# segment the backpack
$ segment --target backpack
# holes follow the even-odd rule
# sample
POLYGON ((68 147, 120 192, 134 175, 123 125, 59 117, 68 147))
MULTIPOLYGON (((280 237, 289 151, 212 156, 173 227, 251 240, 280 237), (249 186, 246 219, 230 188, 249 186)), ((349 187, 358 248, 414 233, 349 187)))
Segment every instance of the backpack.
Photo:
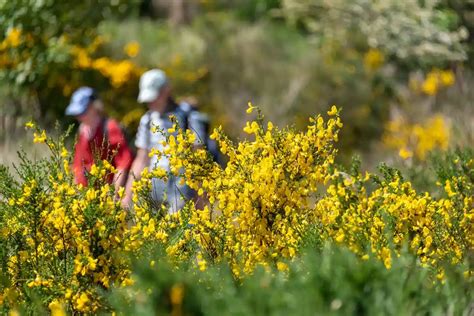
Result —
MULTIPOLYGON (((212 157, 213 161, 217 162, 219 165, 224 166, 223 160, 216 141, 212 140, 209 136, 210 124, 208 116, 185 102, 181 102, 180 104, 176 104, 176 112, 173 114, 176 114, 178 121, 179 127, 184 130, 188 130, 190 120, 195 120, 203 127, 201 133, 204 135, 199 135, 202 142, 205 147, 212 157)), ((147 122, 147 130, 151 130, 151 118, 147 122)), ((149 137, 150 133, 147 133, 147 137, 149 137)), ((150 115, 148 111, 146 115, 150 115)))

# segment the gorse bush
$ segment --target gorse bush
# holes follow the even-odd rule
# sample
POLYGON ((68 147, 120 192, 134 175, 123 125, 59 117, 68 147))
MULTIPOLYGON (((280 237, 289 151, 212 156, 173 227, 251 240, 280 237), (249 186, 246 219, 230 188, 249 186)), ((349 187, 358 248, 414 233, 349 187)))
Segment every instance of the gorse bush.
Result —
MULTIPOLYGON (((307 131, 296 133, 290 130, 279 130, 270 123, 265 127, 260 113, 256 121, 247 124, 243 130, 254 136, 254 140, 234 144, 217 129, 212 135, 229 158, 227 166, 222 168, 207 158, 205 149, 192 151, 193 137, 189 132, 169 137, 167 142, 172 171, 176 173, 184 167, 184 181, 201 195, 209 199, 210 204, 201 210, 190 209, 191 219, 184 235, 177 245, 188 250, 187 244, 198 245, 201 269, 207 260, 214 261, 229 260, 235 275, 251 272, 255 266, 273 264, 283 270, 287 267, 280 259, 293 258, 306 239, 316 236, 322 241, 331 239, 365 258, 374 253, 390 269, 393 252, 397 255, 406 242, 423 265, 435 267, 441 279, 443 275, 442 265, 446 261, 456 264, 468 258, 473 246, 473 211, 474 195, 471 177, 463 174, 443 180, 446 197, 436 199, 427 192, 418 193, 398 170, 382 167, 382 177, 367 173, 363 175, 355 168, 348 174, 334 164, 335 153, 334 143, 338 138, 338 131, 341 126, 337 108, 333 107, 328 113, 331 117, 326 123, 321 116, 311 119, 307 131), (327 184, 325 193, 317 196, 318 187, 327 184)), ((457 161, 461 170, 472 170, 472 159, 465 156, 457 161)), ((179 252, 171 246, 167 249, 173 254, 179 252)), ((253 110, 251 103, 248 112, 253 110)))
POLYGON ((126 255, 138 250, 142 243, 142 231, 133 229, 136 219, 120 207, 120 200, 116 197, 124 192, 115 193, 112 185, 107 183, 108 176, 117 171, 105 160, 93 166, 88 176, 90 187, 75 186, 70 170, 71 157, 64 145, 64 136, 56 139, 47 136, 44 131, 35 130, 33 142, 46 144, 51 152, 50 158, 32 162, 28 157, 20 155, 22 160, 17 169, 19 180, 15 180, 4 166, 1 170, 1 223, 2 231, 0 242, 2 246, 1 271, 6 278, 1 286, 1 301, 4 308, 8 309, 22 302, 38 301, 43 306, 67 305, 69 310, 76 312, 95 312, 103 306, 100 292, 114 285, 126 285, 131 283, 128 258, 126 255))
MULTIPOLYGON (((180 242, 190 242, 197 245, 203 257, 200 264, 203 269, 206 261, 216 262, 224 259, 230 260, 235 275, 251 272, 257 264, 277 264, 283 267, 282 258, 293 258, 313 221, 313 208, 311 202, 319 186, 330 180, 333 169, 335 153, 334 143, 337 139, 338 131, 342 124, 337 116, 325 122, 321 116, 310 119, 310 124, 306 132, 296 132, 286 129, 281 130, 273 126, 270 121, 265 127, 260 112, 257 119, 246 124, 244 131, 254 137, 254 141, 244 141, 234 145, 218 128, 211 137, 218 141, 222 152, 230 158, 224 169, 210 159, 205 149, 193 150, 194 135, 188 132, 169 137, 167 151, 170 155, 171 171, 177 174, 184 167, 184 181, 201 196, 209 200, 210 204, 199 210, 191 210, 190 226, 180 242)), ((330 115, 338 115, 335 106, 330 115)), ((179 250, 168 248, 173 254, 179 250)), ((251 103, 248 112, 253 110, 251 103)))
POLYGON ((450 132, 444 117, 440 115, 436 115, 426 120, 423 124, 409 124, 402 118, 397 119, 392 121, 387 124, 385 135, 383 137, 383 142, 387 147, 397 149, 400 157, 406 160, 412 158, 421 160, 425 160, 428 153, 436 149, 446 150, 449 146, 450 132))
MULTIPOLYGON (((333 238, 336 242, 347 245, 350 249, 366 258, 369 253, 375 253, 383 261, 387 268, 391 267, 392 249, 397 253, 407 242, 411 251, 418 256, 422 264, 440 268, 438 277, 443 278, 442 263, 447 261, 454 264, 462 261, 468 257, 473 246, 472 241, 472 186, 465 182, 456 189, 470 191, 469 196, 465 196, 462 192, 448 194, 448 198, 435 199, 428 193, 418 193, 396 170, 385 167, 382 169, 383 177, 368 174, 364 176, 358 173, 350 177, 341 176, 329 187, 326 195, 317 203, 316 210, 322 224, 324 234, 333 238), (462 204, 452 198, 458 194, 461 195, 462 204)), ((449 186, 449 179, 445 184, 449 186)))
MULTIPOLYGON (((27 312, 46 310, 75 313, 93 313, 115 309, 135 314, 167 311, 197 313, 211 313, 212 298, 206 299, 201 293, 227 293, 214 301, 230 311, 230 297, 237 292, 235 313, 255 310, 260 313, 279 313, 277 309, 285 307, 291 312, 303 288, 319 297, 314 311, 355 313, 362 312, 415 313, 418 302, 432 302, 432 297, 441 297, 434 305, 422 305, 421 311, 465 310, 469 300, 462 292, 472 284, 474 216, 473 154, 469 150, 450 154, 436 162, 441 194, 416 191, 397 169, 381 167, 381 175, 362 173, 356 162, 348 172, 335 163, 338 134, 342 125, 337 107, 332 106, 326 120, 320 115, 310 119, 306 130, 298 132, 290 128, 282 129, 265 122, 259 110, 249 103, 248 114, 257 111, 256 117, 243 128, 249 139, 234 143, 218 128, 212 135, 228 159, 225 167, 217 165, 204 148, 194 149, 194 134, 173 127, 165 132, 164 152, 151 151, 151 155, 168 155, 171 169, 144 170, 140 180, 134 183, 134 208, 126 211, 119 206, 123 191, 115 192, 105 179, 116 170, 106 161, 98 161, 87 175, 90 185, 85 187, 75 185, 70 172, 70 154, 64 146, 65 136, 54 139, 30 123, 34 131, 34 142, 46 145, 52 151, 49 159, 33 161, 23 155, 14 178, 4 166, 0 170, 0 260, 1 266, 0 301, 3 311, 23 309, 27 312), (191 200, 177 213, 169 214, 167 205, 156 204, 150 196, 152 178, 166 179, 177 175, 199 194, 198 204, 191 200), (325 251, 318 254, 315 267, 309 264, 314 259, 302 259, 302 250, 319 251, 328 243, 346 250, 327 266, 332 255, 325 251), (263 287, 294 290, 285 299, 270 291, 272 301, 263 303, 251 296, 263 287), (407 281, 420 296, 402 293, 387 280, 397 279, 398 271, 403 271, 407 281), (134 283, 132 259, 158 246, 163 249, 163 255, 153 255, 139 261, 136 287, 129 287, 134 283), (325 288, 332 276, 327 267, 340 264, 340 283, 325 288), (163 266, 168 260, 175 272, 166 274, 149 272, 144 266, 163 266), (127 295, 126 300, 107 301, 107 292, 118 287, 127 287, 116 296, 127 295), (393 297, 393 305, 383 306, 378 295, 393 297), (354 276, 350 272, 351 265, 342 261, 354 262, 354 276), (449 305, 452 299, 460 300, 459 306, 449 305)), ((308 301, 308 313, 312 310, 308 301)))

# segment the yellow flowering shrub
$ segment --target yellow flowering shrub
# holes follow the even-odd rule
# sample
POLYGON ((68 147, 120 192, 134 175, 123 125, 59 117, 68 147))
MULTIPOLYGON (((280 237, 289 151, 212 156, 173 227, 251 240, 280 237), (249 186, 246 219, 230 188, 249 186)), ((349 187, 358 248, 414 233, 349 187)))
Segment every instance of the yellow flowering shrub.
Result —
POLYGON ((434 96, 440 92, 443 89, 453 86, 456 80, 455 75, 453 71, 449 69, 443 70, 435 68, 428 72, 422 80, 411 80, 410 85, 411 88, 416 91, 424 94, 428 96, 434 96))
POLYGON ((19 54, 15 51, 22 45, 26 47, 30 47, 34 45, 34 40, 30 34, 24 32, 19 28, 13 27, 8 29, 5 33, 5 37, 0 42, 0 69, 14 69, 19 63, 24 62, 29 59, 31 54, 27 53, 19 54))
POLYGON ((34 297, 39 297, 45 305, 56 311, 63 305, 71 312, 92 313, 104 308, 102 291, 111 287, 131 284, 129 259, 127 255, 137 251, 147 239, 146 230, 137 225, 141 220, 136 217, 142 214, 132 214, 121 208, 120 198, 124 191, 114 192, 113 184, 106 183, 107 175, 116 171, 108 161, 100 161, 92 167, 88 176, 90 186, 84 187, 74 184, 70 170, 71 156, 64 146, 64 136, 57 140, 47 136, 45 132, 35 128, 31 122, 28 126, 35 129, 35 142, 47 145, 51 152, 51 158, 35 162, 22 155, 22 162, 18 169, 20 180, 16 181, 7 173, 6 169, 2 169, 0 212, 0 224, 1 228, 0 243, 3 248, 2 257, 3 263, 0 273, 7 277, 8 283, 0 286, 0 296, 3 300, 2 304, 11 308, 34 297))
MULTIPOLYGON (((223 154, 228 155, 229 161, 224 169, 214 162, 205 149, 193 149, 194 135, 190 131, 182 132, 168 138, 166 153, 170 156, 171 171, 175 174, 183 173, 183 180, 193 189, 197 191, 199 198, 210 202, 201 209, 197 209, 190 204, 186 212, 180 212, 190 216, 189 224, 178 242, 169 245, 167 252, 173 256, 180 253, 182 248, 192 244, 198 248, 197 263, 202 270, 207 264, 225 260, 229 261, 236 276, 253 271, 255 266, 272 264, 284 267, 278 260, 294 258, 313 219, 313 203, 318 187, 330 180, 336 152, 334 146, 341 124, 337 110, 334 106, 330 113, 331 117, 327 122, 320 116, 310 119, 310 124, 305 132, 296 132, 290 129, 280 129, 269 123, 265 125, 260 112, 254 121, 247 123, 243 130, 253 138, 235 144, 222 133, 222 129, 216 129, 211 137, 217 141, 223 154)), ((252 111, 254 107, 250 104, 248 112, 252 111)))
MULTIPOLYGON (((285 260, 294 258, 307 237, 312 234, 347 247, 365 259, 372 254, 383 261, 386 267, 390 268, 393 254, 398 255, 406 245, 423 265, 435 267, 440 271, 446 262, 453 264, 464 262, 472 248, 473 220, 472 198, 467 194, 457 203, 451 198, 457 195, 447 189, 447 198, 436 199, 428 193, 419 193, 393 169, 383 168, 384 178, 368 173, 362 176, 358 171, 352 175, 339 171, 334 162, 336 152, 334 145, 341 125, 337 108, 333 107, 328 114, 332 117, 326 122, 319 116, 313 119, 305 132, 296 133, 290 129, 281 130, 269 123, 265 125, 261 116, 244 126, 244 131, 252 136, 252 141, 232 142, 217 128, 212 135, 229 161, 225 169, 214 163, 205 150, 193 148, 194 136, 189 130, 167 138, 165 154, 169 155, 172 171, 175 175, 182 174, 184 181, 209 203, 198 210, 192 202, 179 214, 173 216, 182 228, 182 234, 173 242, 168 244, 167 252, 171 257, 188 258, 191 253, 199 269, 205 270, 208 265, 223 261, 229 261, 236 276, 252 272, 257 265, 272 265, 281 270, 286 270, 285 260), (326 185, 325 193, 319 197, 315 194, 326 185)), ((472 182, 465 187, 472 196, 472 182)), ((255 108, 249 103, 248 114, 255 108)), ((161 169, 160 178, 166 174, 161 169)))
MULTIPOLYGON (((380 178, 375 175, 366 173, 364 176, 359 173, 352 175, 340 172, 335 182, 329 186, 327 193, 316 205, 316 215, 320 219, 323 234, 337 243, 344 245, 364 258, 372 254, 382 260, 387 268, 390 268, 393 254, 399 255, 403 247, 407 246, 419 259, 422 264, 427 266, 440 267, 446 263, 456 264, 466 260, 473 246, 472 236, 474 236, 472 196, 464 196, 460 205, 455 206, 456 201, 452 198, 455 194, 447 190, 447 198, 435 199, 428 193, 419 193, 393 169, 383 168, 384 177, 380 178)), ((464 188, 472 194, 474 190, 471 182, 464 188)))
POLYGON ((426 159, 428 153, 436 149, 447 150, 449 143, 450 135, 450 131, 448 123, 443 115, 433 115, 420 124, 411 124, 401 117, 388 122, 385 133, 383 136, 383 142, 387 147, 399 150, 399 156, 404 159, 408 159, 414 157, 422 161, 426 159))
MULTIPOLYGON (((415 264, 434 270, 438 279, 445 280, 445 265, 456 265, 462 268, 468 280, 472 275, 472 252, 474 244, 474 154, 451 156, 437 167, 439 194, 418 191, 395 169, 381 167, 381 176, 368 173, 362 174, 356 164, 348 173, 335 163, 337 151, 335 147, 342 124, 336 106, 331 107, 326 120, 320 115, 310 118, 307 129, 299 132, 289 128, 282 129, 264 121, 258 109, 249 103, 248 114, 257 111, 256 118, 245 125, 244 130, 250 138, 234 143, 218 128, 212 135, 228 159, 225 167, 215 163, 206 149, 195 145, 195 135, 188 130, 169 129, 162 153, 154 150, 149 155, 167 155, 170 161, 170 172, 160 169, 144 170, 140 179, 133 184, 133 208, 125 211, 119 203, 124 190, 117 192, 104 180, 115 171, 108 161, 98 161, 87 174, 90 185, 85 187, 75 185, 70 172, 71 155, 64 145, 64 136, 54 139, 30 122, 26 126, 33 129, 33 142, 49 147, 52 155, 47 159, 32 162, 22 153, 16 180, 4 166, 0 166, 0 277, 0 310, 14 312, 35 301, 55 315, 63 315, 67 312, 91 314, 110 310, 103 294, 113 287, 127 287, 133 284, 131 258, 158 246, 163 247, 167 256, 178 266, 183 263, 202 271, 219 263, 229 263, 234 278, 243 279, 260 265, 271 271, 288 271, 298 259, 303 246, 316 246, 328 243, 347 248, 364 260, 374 257, 390 269, 396 256, 412 253, 415 264), (178 212, 169 214, 167 205, 154 202, 151 197, 152 179, 157 178, 165 181, 172 176, 178 176, 197 193, 198 197, 188 203, 178 212)), ((170 292, 171 302, 179 302, 182 294, 178 286, 170 292)), ((160 257, 150 257, 149 267, 153 267, 160 257)))
MULTIPOLYGON (((75 67, 81 70, 86 70, 91 69, 97 71, 104 77, 110 80, 110 84, 115 88, 119 88, 131 80, 137 81, 144 70, 136 65, 131 61, 127 59, 119 60, 113 60, 107 57, 103 57, 95 58, 92 56, 104 41, 104 40, 99 37, 88 47, 72 46, 71 53, 74 59, 74 63, 75 67)), ((135 57, 139 51, 139 45, 136 43, 129 43, 124 49, 124 50, 128 57, 135 57)))

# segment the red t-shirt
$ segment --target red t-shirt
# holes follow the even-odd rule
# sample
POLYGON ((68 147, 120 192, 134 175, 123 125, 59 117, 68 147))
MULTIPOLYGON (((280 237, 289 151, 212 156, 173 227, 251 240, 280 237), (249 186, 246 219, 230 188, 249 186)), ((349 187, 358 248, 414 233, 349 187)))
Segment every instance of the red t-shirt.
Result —
MULTIPOLYGON (((77 184, 87 185, 87 180, 85 175, 85 171, 89 171, 94 162, 94 158, 100 157, 100 159, 109 161, 116 168, 120 170, 128 170, 131 166, 133 159, 133 155, 128 145, 122 130, 118 122, 112 119, 108 119, 104 122, 107 124, 108 132, 107 139, 104 139, 104 123, 99 124, 94 133, 94 135, 90 140, 80 128, 80 130, 77 142, 75 147, 75 151, 73 163, 73 170, 77 184)), ((110 184, 113 179, 113 175, 109 175, 107 180, 110 184)))

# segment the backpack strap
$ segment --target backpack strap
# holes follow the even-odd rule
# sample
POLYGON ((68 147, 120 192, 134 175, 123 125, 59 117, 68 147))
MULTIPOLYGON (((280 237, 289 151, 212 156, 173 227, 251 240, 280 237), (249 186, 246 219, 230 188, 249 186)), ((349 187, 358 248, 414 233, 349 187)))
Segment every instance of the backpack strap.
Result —
MULTIPOLYGON (((147 111, 147 113, 145 114, 148 118, 146 126, 146 133, 145 138, 147 146, 149 146, 151 141, 151 132, 152 134, 151 127, 151 111, 147 111)), ((147 149, 148 151, 148 148, 147 149)))
POLYGON ((190 111, 182 106, 182 104, 181 103, 176 105, 176 110, 175 108, 174 114, 178 120, 178 125, 181 129, 186 130, 189 128, 189 117, 190 111))

